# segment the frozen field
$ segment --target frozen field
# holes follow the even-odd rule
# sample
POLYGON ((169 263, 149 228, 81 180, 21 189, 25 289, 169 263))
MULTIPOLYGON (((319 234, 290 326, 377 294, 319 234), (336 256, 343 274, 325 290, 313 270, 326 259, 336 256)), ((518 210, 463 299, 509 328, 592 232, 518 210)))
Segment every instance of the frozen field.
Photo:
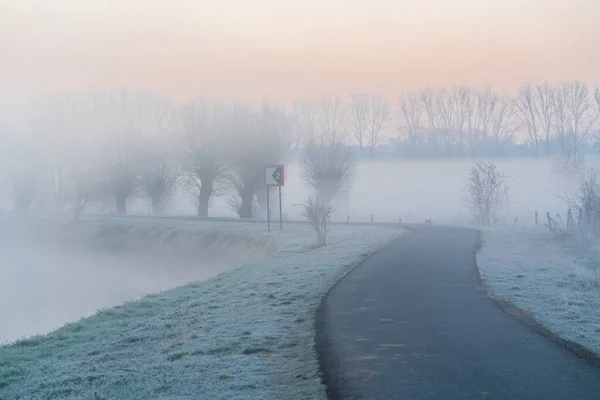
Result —
MULTIPOLYGON (((261 249, 246 249, 255 262, 202 282, 198 281, 102 311, 88 318, 65 326, 45 336, 37 336, 0 348, 0 398, 140 398, 170 397, 196 399, 200 393, 205 398, 247 399, 252 398, 280 398, 283 392, 286 398, 326 398, 319 376, 314 344, 314 316, 322 296, 338 279, 369 254, 387 244, 404 232, 398 229, 378 227, 333 226, 328 247, 314 248, 314 234, 308 225, 288 225, 283 233, 266 234, 264 224, 240 223, 202 223, 164 222, 170 229, 160 228, 163 237, 172 237, 174 228, 194 233, 195 237, 211 237, 211 242, 200 240, 213 254, 220 247, 227 252, 232 243, 261 249), (237 240, 226 232, 242 235, 247 241, 237 240)), ((95 264, 82 265, 87 272, 77 275, 85 282, 78 282, 74 276, 66 286, 91 287, 91 279, 99 283, 95 293, 108 300, 104 307, 120 302, 110 294, 116 281, 138 280, 146 264, 138 260, 136 268, 121 275, 119 271, 130 264, 110 263, 110 256, 95 264), (104 281, 92 272, 95 267, 108 268, 116 275, 104 281)), ((175 274, 163 283, 163 288, 203 277, 199 271, 186 276, 175 274)), ((131 293, 118 295, 136 297, 155 290, 152 279, 143 285, 131 284, 131 293)), ((61 316, 71 312, 72 322, 86 314, 73 311, 71 305, 54 301, 61 316)), ((87 260, 79 256, 68 259, 67 276, 87 260)), ((149 263, 152 272, 169 274, 174 266, 149 263)), ((129 233, 138 232, 141 224, 127 222, 129 233)), ((180 244, 178 240, 159 252, 164 255, 180 244)), ((60 262, 71 256, 65 253, 51 261, 60 262)), ((55 297, 46 289, 48 299, 55 297)), ((126 284, 120 283, 120 289, 126 290, 126 284)), ((29 299, 29 306, 33 307, 35 300, 29 299)), ((37 269, 47 270, 46 263, 37 269)), ((93 305, 101 309, 100 300, 93 305)), ((22 325, 31 327, 31 320, 22 325)))
POLYGON ((527 311, 540 323, 563 338, 580 344, 595 352, 600 354, 600 251, 591 249, 576 249, 573 245, 560 243, 554 240, 552 234, 544 228, 536 229, 517 229, 485 230, 483 236, 483 246, 476 259, 483 279, 493 292, 523 310, 527 311))

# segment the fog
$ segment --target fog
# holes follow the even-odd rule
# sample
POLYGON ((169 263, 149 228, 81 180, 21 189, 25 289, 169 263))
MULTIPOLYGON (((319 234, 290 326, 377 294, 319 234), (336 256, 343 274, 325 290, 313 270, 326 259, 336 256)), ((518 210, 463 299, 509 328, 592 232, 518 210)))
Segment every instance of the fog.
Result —
MULTIPOLYGON (((263 166, 282 164, 285 168, 281 199, 283 219, 298 221, 309 196, 334 210, 332 220, 423 223, 469 225, 478 219, 466 205, 466 187, 475 162, 484 161, 505 174, 508 200, 492 221, 496 227, 533 224, 533 213, 564 213, 568 205, 563 196, 577 192, 583 169, 598 164, 596 155, 600 112, 600 92, 577 81, 564 84, 524 85, 515 97, 506 97, 487 88, 456 87, 405 94, 397 106, 377 94, 360 94, 347 98, 336 96, 299 100, 292 111, 266 103, 259 107, 201 99, 180 105, 162 94, 143 89, 86 93, 65 93, 40 98, 32 104, 4 105, 0 114, 0 203, 4 236, 0 240, 0 337, 7 341, 49 331, 101 309, 192 281, 206 279, 244 262, 244 250, 224 241, 219 251, 239 254, 234 258, 205 257, 201 254, 170 254, 177 257, 152 257, 148 245, 118 255, 106 248, 71 246, 52 240, 23 241, 15 238, 20 224, 51 216, 76 227, 87 216, 186 216, 266 219, 268 206, 263 166), (530 101, 554 111, 559 103, 564 105, 562 114, 556 114, 544 130, 531 128, 544 116, 520 111, 530 101), (557 102, 552 108, 542 97, 531 98, 532 93, 552 93, 557 102)), ((112 242, 144 241, 149 239, 153 220, 148 220, 148 232, 119 237, 115 231, 104 232, 112 242)), ((272 218, 277 220, 279 191, 271 187, 269 205, 272 218)), ((178 235, 176 227, 159 235, 178 235)), ((59 229, 46 238, 63 235, 59 229)))
POLYGON ((142 254, 118 255, 81 249, 62 249, 58 247, 12 243, 0 243, 0 325, 0 337, 3 342, 11 342, 20 338, 49 332, 65 324, 94 314, 99 310, 118 305, 126 301, 136 300, 147 294, 169 289, 189 282, 207 279, 233 267, 230 263, 209 262, 180 259, 165 260, 142 254))
MULTIPOLYGON (((232 262, 201 261, 190 258, 167 259, 136 253, 119 255, 82 248, 67 248, 48 245, 35 245, 11 241, 0 244, 0 339, 11 341, 22 337, 51 331, 64 324, 94 314, 97 310, 140 298, 146 294, 171 288, 191 281, 207 279, 234 266, 232 262)), ((464 190, 469 170, 474 164, 473 160, 450 161, 366 162, 358 164, 354 183, 349 191, 334 202, 334 220, 345 220, 348 214, 352 221, 368 221, 372 212, 376 221, 397 221, 400 217, 406 222, 422 222, 429 218, 440 224, 469 224, 469 216, 464 204, 464 190)), ((561 195, 577 190, 576 182, 557 172, 548 159, 497 159, 499 166, 513 177, 510 183, 510 212, 502 222, 509 226, 517 216, 524 223, 533 224, 532 211, 563 213, 567 206, 561 195)), ((311 192, 300 176, 298 164, 290 164, 287 168, 286 186, 282 189, 283 197, 284 219, 301 219, 296 204, 303 201, 311 192)), ((170 202, 169 213, 175 215, 194 215, 195 209, 190 195, 180 193, 170 202)), ((225 199, 216 198, 211 205, 210 216, 236 217, 225 199)), ((146 215, 151 210, 147 201, 139 200, 132 203, 131 212, 146 215)))
MULTIPOLYGON (((349 214, 352 221, 368 222, 372 213, 376 222, 397 222, 399 217, 405 222, 420 223, 429 218, 440 224, 470 224, 470 217, 464 201, 465 191, 470 169, 475 165, 476 159, 459 160, 431 160, 399 162, 395 161, 363 162, 357 165, 356 178, 349 192, 334 202, 334 220, 345 221, 349 214)), ((550 159, 516 158, 483 159, 495 163, 512 178, 508 182, 510 197, 509 211, 502 223, 513 224, 515 217, 532 219, 532 213, 537 210, 542 214, 549 212, 553 215, 566 210, 565 194, 576 194, 579 184, 578 179, 566 175, 555 169, 550 159)), ((300 219, 301 210, 295 205, 303 201, 311 192, 300 176, 298 163, 287 166, 286 186, 282 190, 283 218, 300 219)), ((177 214, 193 214, 194 210, 189 199, 182 194, 173 204, 173 212, 177 214)), ((237 216, 223 200, 215 199, 211 208, 211 216, 237 216)), ((140 202, 136 208, 139 213, 147 212, 147 206, 140 202)), ((598 165, 598 158, 590 155, 588 165, 598 165)))
MULTIPOLYGON (((434 88, 427 86, 394 94, 394 99, 374 86, 372 92, 294 97, 293 106, 282 106, 285 102, 266 101, 259 105, 231 100, 217 101, 218 94, 181 101, 153 86, 112 89, 76 90, 65 85, 51 94, 0 95, 0 253, 0 338, 6 341, 51 330, 101 309, 195 280, 202 280, 257 258, 245 259, 244 246, 232 247, 232 242, 217 243, 224 258, 193 252, 154 257, 149 244, 117 255, 109 248, 79 245, 66 247, 51 237, 94 218, 109 225, 132 215, 162 217, 170 216, 229 217, 244 219, 277 219, 281 199, 284 220, 302 220, 303 205, 314 204, 333 209, 333 221, 396 222, 472 225, 476 223, 504 227, 532 225, 534 213, 564 213, 568 206, 564 196, 576 193, 586 168, 597 165, 600 146, 600 89, 575 78, 568 81, 522 83, 516 92, 507 93, 485 86, 450 85, 434 88), (499 172, 503 200, 489 216, 467 207, 466 188, 476 163, 482 161, 499 172), (32 226, 47 217, 59 219, 64 225, 35 242, 17 237, 22 224, 32 226), (282 187, 266 189, 265 166, 284 165, 282 187)), ((151 232, 156 221, 143 219, 148 225, 145 232, 103 232, 114 247, 159 236, 154 245, 161 247, 163 238, 182 234, 175 225, 170 231, 151 232)))

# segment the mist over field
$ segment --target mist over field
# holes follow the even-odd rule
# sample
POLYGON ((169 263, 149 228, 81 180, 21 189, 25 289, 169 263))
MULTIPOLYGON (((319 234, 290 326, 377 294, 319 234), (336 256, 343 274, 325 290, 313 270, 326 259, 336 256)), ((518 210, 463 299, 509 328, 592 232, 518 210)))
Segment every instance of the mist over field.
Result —
MULTIPOLYGON (((64 241, 47 242, 87 223, 85 218, 197 216, 263 221, 255 225, 264 230, 267 211, 266 165, 283 165, 282 214, 285 221, 309 220, 315 226, 320 245, 327 239, 318 233, 319 221, 432 223, 444 225, 533 226, 536 211, 541 225, 547 215, 565 214, 578 194, 587 170, 598 163, 597 148, 600 96, 598 91, 578 81, 556 84, 525 85, 512 97, 485 88, 452 87, 401 94, 396 105, 381 95, 357 94, 347 98, 333 96, 297 101, 291 110, 268 104, 254 106, 201 99, 181 104, 150 90, 57 94, 25 104, 4 104, 0 140, 0 202, 5 240, 1 265, 3 305, 0 320, 7 321, 0 333, 6 341, 52 329, 105 308, 193 281, 203 280, 271 253, 267 252, 254 259, 244 248, 232 248, 217 235, 214 240, 222 257, 205 258, 207 253, 181 257, 176 250, 158 259, 148 256, 151 246, 134 246, 124 253, 114 250, 149 240, 153 233, 132 231, 120 236, 115 232, 86 231, 80 235, 103 246, 65 246, 64 241), (62 221, 44 236, 28 242, 41 218, 62 221), (30 226, 26 234, 19 233, 22 226, 30 226), (239 251, 235 260, 224 256, 239 251)), ((175 226, 159 234, 154 247, 174 246, 185 254, 195 247, 175 226)), ((272 221, 279 219, 279 189, 269 188, 272 221)))
POLYGON ((191 262, 184 259, 158 260, 148 255, 122 255, 40 245, 28 245, 20 243, 1 243, 0 248, 2 259, 0 265, 0 315, 1 321, 0 336, 2 344, 24 337, 50 332, 65 324, 94 314, 102 309, 113 307, 127 301, 136 300, 148 294, 162 291, 193 281, 208 279, 233 267, 230 263, 205 262, 201 261, 191 262))
MULTIPOLYGON (((256 1, 76 0, 0 0, 0 398, 199 398, 271 398, 326 399, 326 389, 315 345, 316 313, 329 289, 374 253, 408 237, 429 249, 444 240, 421 240, 436 231, 465 232, 435 225, 477 228, 477 244, 461 242, 474 256, 487 293, 508 300, 562 337, 600 352, 600 131, 600 2, 489 0, 256 1)), ((394 258, 402 269, 416 264, 394 258)), ((454 266, 441 265, 449 277, 454 266)))
MULTIPOLYGON (((429 218, 440 224, 467 224, 471 222, 469 212, 464 202, 469 171, 479 160, 493 161, 513 178, 509 182, 511 198, 510 210, 503 222, 513 223, 515 217, 532 218, 533 211, 557 213, 566 211, 567 206, 564 199, 565 193, 574 194, 578 189, 577 179, 567 176, 556 170, 549 159, 517 158, 485 159, 379 161, 357 163, 356 178, 349 192, 335 201, 333 219, 344 222, 349 214, 352 221, 370 222, 370 215, 374 214, 374 220, 381 222, 396 222, 401 217, 405 222, 420 223, 429 218)), ((295 205, 312 193, 301 178, 298 164, 293 163, 286 166, 286 183, 282 198, 284 218, 301 219, 301 210, 295 205)), ((195 210, 187 196, 181 194, 173 202, 171 210, 172 214, 193 214, 195 210)), ((214 199, 210 215, 236 217, 235 212, 230 209, 226 201, 214 199)), ((134 211, 142 214, 147 213, 147 206, 139 202, 134 211)), ((588 161, 589 165, 597 165, 598 159, 593 154, 588 161)), ((275 217, 278 209, 275 203, 275 217)))

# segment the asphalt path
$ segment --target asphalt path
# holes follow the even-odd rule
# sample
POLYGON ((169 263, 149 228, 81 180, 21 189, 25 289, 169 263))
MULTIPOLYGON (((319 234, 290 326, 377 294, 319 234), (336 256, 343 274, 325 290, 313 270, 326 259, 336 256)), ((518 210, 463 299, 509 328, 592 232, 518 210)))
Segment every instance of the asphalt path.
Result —
POLYGON ((372 256, 333 287, 325 297, 317 315, 317 333, 316 346, 325 384, 331 399, 408 399, 412 400, 429 399, 585 400, 600 399, 600 368, 550 340, 505 311, 487 295, 480 282, 475 260, 478 234, 476 230, 427 226, 420 228, 372 256))

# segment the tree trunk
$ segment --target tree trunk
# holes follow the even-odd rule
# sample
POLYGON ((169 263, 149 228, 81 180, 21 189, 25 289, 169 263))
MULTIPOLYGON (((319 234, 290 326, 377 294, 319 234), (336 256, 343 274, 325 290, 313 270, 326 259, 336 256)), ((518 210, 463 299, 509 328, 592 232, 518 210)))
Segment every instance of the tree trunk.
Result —
POLYGON ((203 181, 198 198, 198 204, 197 215, 200 217, 208 217, 208 213, 210 198, 212 194, 213 190, 212 182, 208 183, 203 181))
POLYGON ((126 215, 127 211, 126 210, 126 204, 127 196, 124 195, 118 192, 115 196, 116 214, 121 215, 126 215))
POLYGON ((244 189, 240 191, 240 195, 242 202, 239 212, 239 216, 242 218, 253 218, 253 208, 254 190, 250 189, 244 189))

